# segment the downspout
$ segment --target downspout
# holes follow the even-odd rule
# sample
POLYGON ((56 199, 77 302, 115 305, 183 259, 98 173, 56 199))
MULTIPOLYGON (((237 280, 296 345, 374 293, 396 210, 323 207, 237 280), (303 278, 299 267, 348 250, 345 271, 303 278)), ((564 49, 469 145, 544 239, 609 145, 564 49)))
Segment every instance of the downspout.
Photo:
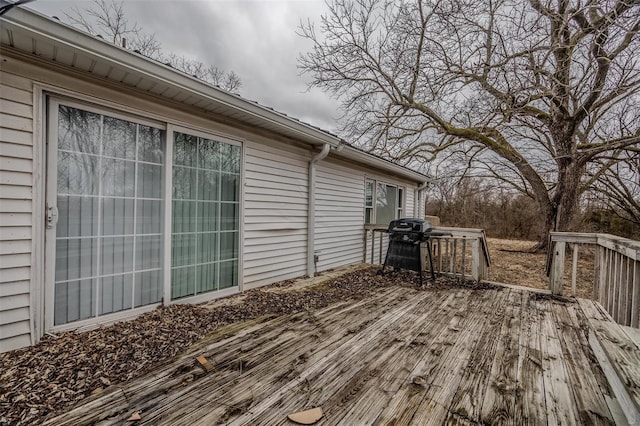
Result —
MULTIPOLYGON (((422 202, 421 197, 422 192, 427 188, 429 182, 425 181, 414 190, 414 218, 418 216, 420 210, 420 206, 422 202)), ((419 219, 424 219, 423 217, 419 219)))
POLYGON ((309 163, 308 178, 308 207, 307 230, 307 275, 312 278, 315 274, 314 248, 315 246, 315 198, 316 176, 316 164, 327 156, 329 153, 331 145, 327 144, 324 144, 322 150, 311 158, 309 163))

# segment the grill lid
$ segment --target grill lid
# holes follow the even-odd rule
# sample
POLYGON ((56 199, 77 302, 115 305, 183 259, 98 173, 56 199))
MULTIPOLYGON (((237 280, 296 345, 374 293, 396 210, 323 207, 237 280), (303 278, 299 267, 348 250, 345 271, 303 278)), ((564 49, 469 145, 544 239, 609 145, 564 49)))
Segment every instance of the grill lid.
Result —
POLYGON ((432 227, 430 222, 425 220, 414 218, 403 218, 395 220, 389 222, 388 233, 404 233, 415 232, 423 234, 431 233, 432 227))

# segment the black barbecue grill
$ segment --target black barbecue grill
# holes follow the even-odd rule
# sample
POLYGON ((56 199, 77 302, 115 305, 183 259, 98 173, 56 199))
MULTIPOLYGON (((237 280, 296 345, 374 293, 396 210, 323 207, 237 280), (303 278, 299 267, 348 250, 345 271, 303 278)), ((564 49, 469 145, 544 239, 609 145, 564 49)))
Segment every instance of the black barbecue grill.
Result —
POLYGON ((420 284, 422 284, 422 263, 420 246, 423 242, 427 242, 426 246, 427 248, 430 265, 431 279, 435 281, 435 275, 431 247, 428 240, 433 236, 439 236, 450 235, 449 233, 433 232, 433 228, 430 222, 424 220, 412 218, 402 218, 390 222, 387 232, 389 235, 389 243, 384 263, 380 272, 383 275, 385 271, 385 267, 389 266, 394 268, 394 270, 407 269, 418 272, 420 277, 420 284))

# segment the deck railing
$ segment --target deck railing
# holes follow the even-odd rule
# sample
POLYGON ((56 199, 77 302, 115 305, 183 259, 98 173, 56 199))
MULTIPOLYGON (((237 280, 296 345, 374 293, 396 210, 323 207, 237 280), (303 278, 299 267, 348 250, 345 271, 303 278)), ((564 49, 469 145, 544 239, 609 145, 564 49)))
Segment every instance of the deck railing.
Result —
MULTIPOLYGON (((462 228, 434 227, 433 231, 439 233, 448 233, 452 235, 444 236, 432 236, 429 243, 432 249, 434 273, 462 277, 477 280, 487 280, 490 263, 490 258, 484 231, 480 229, 462 228)), ((363 263, 380 264, 384 263, 388 242, 387 228, 382 225, 365 225, 364 234, 364 250, 363 263)), ((430 272, 430 265, 427 255, 426 243, 423 243, 422 258, 424 271, 430 272)))
POLYGON ((568 249, 572 252, 571 268, 569 276, 571 280, 571 294, 576 296, 579 252, 581 247, 584 252, 593 253, 593 288, 592 297, 600 303, 619 324, 640 328, 640 242, 608 234, 552 232, 550 236, 550 244, 547 261, 547 274, 549 278, 549 288, 554 295, 563 295, 565 275, 565 255, 568 249))

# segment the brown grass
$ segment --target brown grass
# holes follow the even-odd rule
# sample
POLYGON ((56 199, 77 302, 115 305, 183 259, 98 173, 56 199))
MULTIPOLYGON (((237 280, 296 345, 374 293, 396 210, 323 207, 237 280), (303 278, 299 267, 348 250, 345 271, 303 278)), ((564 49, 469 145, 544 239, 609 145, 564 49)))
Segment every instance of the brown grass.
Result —
MULTIPOLYGON (((498 282, 542 289, 548 289, 548 278, 545 271, 546 259, 546 253, 535 253, 527 252, 537 243, 533 241, 514 240, 487 238, 492 263, 489 274, 489 280, 498 282)), ((592 293, 593 273, 593 250, 580 246, 577 272, 576 289, 576 297, 590 298, 592 293)), ((572 251, 567 249, 565 267, 564 294, 571 295, 571 279, 572 251)))

